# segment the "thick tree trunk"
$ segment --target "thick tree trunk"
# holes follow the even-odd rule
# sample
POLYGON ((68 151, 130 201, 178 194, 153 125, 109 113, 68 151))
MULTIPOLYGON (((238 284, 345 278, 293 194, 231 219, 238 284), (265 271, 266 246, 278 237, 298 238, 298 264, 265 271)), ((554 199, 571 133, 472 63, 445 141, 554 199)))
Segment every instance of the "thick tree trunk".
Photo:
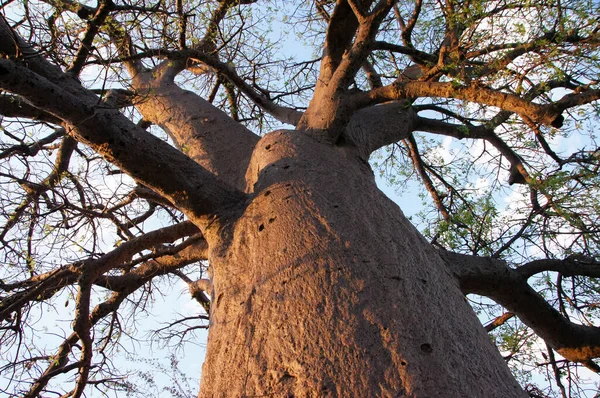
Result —
POLYGON ((200 397, 280 396, 483 397, 520 397, 525 396, 481 326, 452 277, 435 251, 412 226, 397 207, 377 189, 371 170, 352 147, 325 146, 297 132, 279 131, 265 136, 256 147, 247 175, 248 189, 257 193, 241 217, 229 224, 224 222, 205 231, 211 247, 210 261, 213 272, 213 299, 207 355, 203 370, 200 397))

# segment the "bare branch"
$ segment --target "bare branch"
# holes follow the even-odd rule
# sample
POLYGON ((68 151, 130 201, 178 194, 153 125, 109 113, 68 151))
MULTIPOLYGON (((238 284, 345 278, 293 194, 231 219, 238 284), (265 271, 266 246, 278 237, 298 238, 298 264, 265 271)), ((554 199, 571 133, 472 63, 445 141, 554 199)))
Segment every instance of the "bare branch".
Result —
POLYGON ((486 325, 484 327, 486 331, 488 333, 501 326, 509 320, 513 318, 515 314, 511 312, 507 312, 502 315, 496 318, 486 325))
POLYGON ((526 279, 537 274, 550 271, 559 273, 565 276, 585 276, 595 278, 600 278, 600 261, 596 261, 594 258, 575 256, 576 255, 567 257, 563 260, 549 259, 534 260, 518 267, 515 271, 517 274, 526 279))
MULTIPOLYGON (((554 104, 546 105, 539 105, 514 95, 474 85, 467 86, 457 85, 453 83, 412 81, 398 80, 390 85, 354 95, 355 106, 360 107, 388 101, 422 97, 453 98, 497 107, 501 109, 523 115, 536 122, 555 127, 561 127, 564 119, 561 113, 568 106, 559 106, 554 104)), ((596 98, 592 94, 578 98, 577 105, 586 100, 592 101, 596 98)), ((571 101, 564 102, 572 105, 571 101)))
POLYGON ((171 58, 175 58, 181 56, 190 60, 201 62, 217 70, 237 87, 255 103, 265 111, 281 122, 290 124, 295 126, 301 118, 302 113, 294 109, 277 105, 247 83, 240 77, 232 66, 220 61, 215 57, 196 50, 190 50, 177 55, 172 53, 166 55, 171 58))
POLYGON ((485 257, 470 256, 439 250, 440 255, 459 282, 462 291, 466 294, 473 293, 489 297, 515 314, 539 336, 545 340, 549 345, 565 358, 571 361, 585 363, 600 356, 600 328, 575 324, 566 319, 527 284, 527 279, 520 271, 511 269, 503 261, 485 257))
POLYGON ((79 48, 71 65, 67 70, 68 74, 75 76, 79 75, 92 49, 92 44, 99 31, 100 27, 104 22, 108 16, 113 6, 112 0, 101 0, 93 18, 89 20, 87 30, 82 40, 79 48))
POLYGON ((352 117, 343 135, 354 144, 367 160, 371 153, 382 147, 406 138, 409 133, 413 131, 417 122, 417 116, 413 110, 401 101, 397 101, 381 105, 365 108, 355 113, 352 117))
POLYGON ((178 251, 187 248, 192 242, 196 244, 176 258, 184 265, 206 257, 205 244, 200 239, 193 240, 173 249, 173 251, 157 252, 153 248, 162 243, 171 242, 198 232, 198 228, 189 221, 149 232, 141 236, 125 242, 112 251, 96 259, 91 258, 86 260, 67 265, 43 274, 34 276, 24 281, 8 284, 0 283, 0 289, 13 293, 2 299, 0 306, 0 319, 6 318, 32 300, 41 300, 48 299, 65 286, 75 283, 81 274, 83 269, 94 269, 97 275, 93 278, 94 283, 115 291, 125 290, 130 283, 145 277, 142 275, 153 275, 154 266, 139 267, 131 273, 120 277, 100 277, 104 272, 114 268, 127 268, 127 262, 137 253, 144 250, 153 250, 156 254, 152 255, 150 259, 162 256, 166 265, 173 262, 172 256, 178 251))
POLYGON ((35 120, 43 121, 54 124, 60 124, 60 120, 52 115, 45 112, 44 111, 32 106, 18 96, 3 94, 0 97, 0 114, 5 117, 24 118, 35 120))
POLYGON ((409 149, 409 154, 414 166, 418 172, 426 188, 430 194, 434 202, 445 221, 450 222, 450 215, 446 207, 443 203, 441 198, 423 165, 423 161, 419 152, 418 147, 413 135, 409 134, 405 141, 409 149))
POLYGON ((79 98, 65 91, 51 82, 8 59, 0 60, 0 87, 27 98, 31 103, 62 119, 67 124, 67 130, 83 142, 92 147, 113 163, 145 185, 151 187, 177 205, 193 219, 201 223, 207 223, 206 217, 234 204, 243 202, 243 194, 230 188, 189 158, 161 140, 147 133, 115 110, 107 109, 92 103, 95 96, 91 94, 87 97, 79 98), (162 160, 158 167, 140 167, 140 165, 152 164, 157 160, 162 160))

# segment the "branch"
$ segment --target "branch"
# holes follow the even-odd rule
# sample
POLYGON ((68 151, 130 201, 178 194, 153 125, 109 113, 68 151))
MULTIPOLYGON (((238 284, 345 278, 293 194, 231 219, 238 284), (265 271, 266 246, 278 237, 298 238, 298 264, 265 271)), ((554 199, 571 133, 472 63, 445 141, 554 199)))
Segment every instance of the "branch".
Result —
MULTIPOLYGON (((511 165, 511 174, 508 181, 510 185, 517 183, 527 183, 533 187, 537 185, 536 181, 530 176, 518 154, 503 140, 494 132, 494 128, 509 118, 512 113, 500 111, 487 125, 480 125, 476 126, 469 124, 458 125, 434 119, 425 118, 419 116, 416 129, 427 132, 449 136, 459 139, 482 139, 490 143, 508 160, 511 165)), ((539 204, 534 203, 534 207, 539 208, 539 204)))
POLYGON ((416 125, 418 117, 411 107, 407 107, 403 102, 399 101, 370 107, 360 110, 353 115, 344 132, 344 136, 357 147, 364 158, 368 159, 371 153, 382 147, 406 138, 414 129, 416 125))
POLYGON ((362 69, 365 74, 370 87, 373 88, 382 87, 383 83, 380 75, 374 66, 369 60, 365 60, 362 65, 362 69))
POLYGON ((28 156, 34 156, 46 145, 52 143, 66 134, 64 129, 60 128, 55 130, 55 131, 47 136, 40 139, 30 144, 22 143, 8 148, 1 152, 0 153, 0 159, 4 159, 9 157, 18 152, 28 156))
MULTIPOLYGON (((348 2, 360 24, 356 33, 356 37, 351 47, 344 54, 334 72, 328 85, 330 90, 336 90, 336 88, 345 89, 351 84, 356 74, 362 65, 370 51, 371 44, 372 44, 383 20, 392 7, 394 1, 388 0, 380 0, 370 13, 364 13, 362 2, 352 1, 348 2)), ((364 5, 364 9, 368 9, 372 1, 367 1, 364 5)))
POLYGON ((515 271, 519 276, 526 279, 536 274, 549 271, 554 272, 558 272, 564 276, 572 277, 573 276, 585 276, 595 278, 600 278, 600 261, 597 261, 592 258, 573 256, 569 256, 563 260, 549 259, 534 260, 518 267, 515 271))
MULTIPOLYGON (((217 38, 219 31, 219 26, 231 8, 239 4, 253 4, 258 0, 221 0, 218 7, 214 10, 207 25, 204 37, 197 42, 191 49, 203 53, 216 55, 217 49, 217 38)), ((197 60, 187 59, 184 57, 176 60, 176 62, 163 62, 155 67, 154 71, 168 79, 172 80, 182 71, 187 68, 197 74, 205 73, 206 69, 202 64, 198 64, 197 60)), ((186 49, 185 37, 185 31, 181 32, 181 21, 182 17, 180 17, 180 49, 186 49)), ((169 51, 166 49, 161 49, 160 52, 169 51)))
POLYGON ((113 6, 112 0, 104 0, 99 1, 99 5, 93 18, 89 20, 88 27, 82 40, 81 39, 81 44, 73 61, 67 71, 67 73, 73 76, 78 76, 85 65, 85 63, 93 47, 93 42, 96 36, 99 32, 100 26, 103 25, 113 6))
MULTIPOLYGON (((4 226, 0 231, 0 241, 4 242, 5 235, 20 221, 22 215, 31 203, 36 203, 42 195, 55 186, 60 180, 68 169, 72 155, 76 148, 77 142, 71 137, 65 136, 61 142, 54 166, 51 172, 39 183, 34 184, 29 182, 22 182, 21 185, 27 193, 26 197, 23 201, 14 211, 4 226)), ((65 130, 61 130, 57 135, 63 135, 65 130)))
POLYGON ((335 144, 346 127, 354 111, 359 108, 348 102, 346 96, 349 87, 370 53, 370 46, 374 39, 384 18, 388 13, 394 2, 390 0, 380 0, 370 13, 365 12, 370 8, 372 1, 358 2, 338 2, 330 21, 326 40, 326 44, 319 77, 312 100, 298 123, 297 128, 317 140, 335 144), (352 35, 339 31, 340 25, 353 23, 352 32, 357 31, 351 46, 352 35), (348 13, 347 21, 341 22, 335 18, 336 11, 348 13), (335 36, 340 36, 343 41, 344 50, 339 54, 340 43, 333 40, 335 36), (334 45, 338 46, 335 51, 329 48, 334 45), (356 30, 355 21, 360 22, 356 30), (352 13, 347 8, 352 9, 352 13))
POLYGON ((430 194, 438 210, 446 222, 450 222, 451 218, 449 213, 433 183, 426 170, 415 139, 413 135, 409 134, 405 141, 408 147, 410 157, 414 166, 417 170, 426 188, 430 194))
POLYGON ((464 58, 471 59, 481 57, 489 57, 492 53, 500 51, 509 50, 499 58, 486 63, 485 67, 481 69, 481 76, 500 71, 504 69, 515 60, 519 57, 527 53, 536 52, 550 45, 559 45, 564 44, 571 45, 581 43, 585 43, 595 47, 598 43, 598 38, 594 36, 587 37, 583 37, 573 34, 561 38, 561 34, 555 31, 550 31, 539 37, 533 39, 526 43, 519 42, 495 44, 466 53, 464 58))
POLYGON ((44 111, 32 106, 24 100, 18 96, 3 94, 0 97, 0 114, 5 117, 16 118, 26 118, 28 119, 42 121, 54 124, 60 124, 60 120, 52 115, 45 112, 44 111))
POLYGON ((553 105, 556 110, 561 112, 567 109, 577 106, 588 104, 600 99, 600 89, 592 89, 594 90, 589 90, 579 93, 574 93, 568 94, 563 97, 559 100, 553 105))
POLYGON ((412 59, 417 60, 422 64, 426 62, 432 64, 437 62, 437 58, 433 55, 419 50, 414 48, 391 43, 383 41, 375 41, 371 46, 371 50, 381 50, 398 53, 410 56, 412 59))
POLYGON ((2 14, 0 14, 0 53, 10 59, 24 61, 28 69, 62 87, 62 89, 71 93, 76 93, 80 94, 86 91, 81 85, 78 80, 67 75, 57 66, 50 63, 42 57, 41 53, 35 49, 32 45, 24 41, 12 28, 2 14))
MULTIPOLYGON (((344 53, 351 44, 354 35, 359 25, 358 21, 347 1, 338 1, 330 17, 326 34, 322 60, 319 76, 324 82, 328 82, 337 68, 341 60, 344 53)), ((368 2, 368 7, 372 2, 372 0, 368 2)))
POLYGON ((1 59, 0 64, 0 88, 17 94, 27 99, 32 105, 40 108, 63 120, 69 133, 101 154, 109 161, 127 173, 142 184, 151 188, 169 200, 199 225, 206 225, 212 217, 243 202, 244 194, 218 180, 214 175, 168 144, 137 126, 116 110, 104 108, 98 101, 96 96, 90 93, 86 96, 75 96, 55 84, 8 59, 1 59))
POLYGON ((213 294, 212 283, 209 279, 201 279, 193 281, 183 273, 179 271, 171 272, 180 277, 188 286, 188 290, 190 294, 205 310, 208 315, 210 312, 210 305, 211 301, 207 295, 207 293, 211 295, 213 294))
POLYGON ((123 275, 115 276, 100 276, 94 282, 95 285, 104 287, 114 292, 120 292, 129 290, 132 285, 140 286, 158 276, 165 275, 169 273, 175 273, 182 268, 190 264, 207 259, 208 246, 206 241, 200 233, 197 236, 191 237, 184 242, 170 250, 173 254, 160 255, 148 261, 144 262, 131 271, 123 275))
POLYGON ((510 269, 504 261, 485 257, 469 256, 441 250, 438 252, 456 278, 464 294, 474 293, 488 297, 500 304, 518 316, 521 320, 554 349, 567 360, 575 362, 588 363, 594 358, 600 357, 600 328, 575 324, 566 319, 527 284, 527 279, 517 270, 510 269))
MULTIPOLYGON (((76 345, 79 340, 78 334, 74 332, 63 341, 53 359, 43 374, 35 380, 30 389, 24 396, 24 398, 30 398, 39 397, 41 392, 46 386, 52 377, 69 371, 78 367, 87 366, 79 361, 71 364, 68 363, 71 351, 76 345)), ((131 284, 123 291, 113 293, 107 300, 95 306, 93 310, 89 311, 89 316, 87 322, 90 328, 97 324, 98 322, 109 314, 118 310, 123 301, 133 292, 146 283, 145 280, 139 280, 138 283, 131 284)))
MULTIPOLYGON (((218 71, 232 83, 258 106, 281 122, 296 126, 303 113, 292 108, 284 107, 276 104, 256 90, 242 79, 237 73, 233 67, 226 63, 219 61, 216 57, 197 50, 189 50, 176 53, 167 53, 166 56, 170 58, 175 58, 182 57, 189 60, 204 63, 218 71)), ((160 53, 165 55, 165 52, 160 53)))
MULTIPOLYGON (((412 48, 414 47, 412 41, 412 34, 415 26, 419 18, 422 8, 422 0, 415 0, 415 7, 408 22, 405 23, 403 19, 401 18, 401 14, 397 4, 398 3, 394 4, 394 12, 396 16, 400 23, 400 26, 402 30, 401 34, 403 42, 407 47, 412 48)), ((417 56, 412 61, 416 61, 417 56)), ((433 59, 432 62, 436 62, 433 59)))
MULTIPOLYGON (((425 81, 408 81, 399 79, 390 85, 354 95, 353 101, 358 108, 378 103, 409 98, 429 97, 446 98, 453 98, 493 106, 525 116, 536 122, 558 128, 562 126, 564 119, 560 113, 569 106, 558 104, 540 105, 514 95, 482 87, 475 84, 466 86, 449 83, 425 81)), ((589 95, 582 98, 578 97, 578 106, 585 100, 591 100, 596 97, 589 95)), ((571 105, 574 100, 571 102, 565 101, 571 105)))
POLYGON ((515 314, 511 312, 507 312, 502 315, 497 317, 489 323, 483 327, 485 328, 485 329, 488 333, 492 331, 498 327, 502 325, 515 316, 515 314))
MULTIPOLYGON (((200 63, 205 64, 219 73, 232 83, 252 101, 258 106, 281 122, 293 125, 297 124, 301 117, 302 113, 293 108, 286 107, 278 105, 272 101, 246 82, 236 71, 230 64, 220 61, 217 56, 211 54, 198 49, 187 49, 171 51, 171 50, 156 49, 142 52, 137 54, 135 58, 143 58, 155 56, 166 58, 177 63, 200 63)), ((177 74, 172 71, 167 75, 163 69, 159 68, 160 72, 152 74, 160 75, 162 79, 171 80, 177 74)), ((170 66, 174 65, 173 62, 165 64, 170 66)))
MULTIPOLYGON (((12 312, 17 311, 29 302, 34 300, 38 301, 48 299, 65 286, 75 283, 84 268, 93 269, 98 274, 95 279, 98 285, 115 290, 125 290, 128 285, 122 281, 136 278, 127 276, 99 278, 101 274, 113 268, 123 267, 135 254, 145 250, 150 250, 160 244, 174 241, 198 232, 198 229, 192 222, 187 221, 178 224, 149 232, 125 242, 112 251, 96 259, 89 259, 73 263, 40 275, 35 276, 23 281, 12 283, 0 283, 0 289, 13 294, 4 297, 0 303, 0 319, 7 319, 12 312)), ((180 250, 187 247, 191 243, 196 242, 193 260, 206 254, 202 251, 203 244, 199 241, 188 241, 184 246, 178 246, 173 250, 180 250)), ((191 261, 188 257, 182 255, 182 260, 191 261)), ((157 257, 155 253, 152 258, 157 257)), ((134 271, 139 273, 144 271, 134 271)), ((168 256, 172 255, 164 253, 168 256)))

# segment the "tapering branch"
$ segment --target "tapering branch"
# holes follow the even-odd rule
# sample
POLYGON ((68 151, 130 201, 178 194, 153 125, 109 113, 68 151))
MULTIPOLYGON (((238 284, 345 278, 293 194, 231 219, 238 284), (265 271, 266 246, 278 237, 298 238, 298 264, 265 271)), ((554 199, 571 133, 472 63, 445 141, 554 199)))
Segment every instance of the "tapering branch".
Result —
MULTIPOLYGON (((60 180, 68 169, 71 157, 76 147, 77 143, 72 137, 66 136, 62 140, 53 169, 41 183, 37 184, 32 184, 25 181, 21 184, 28 194, 21 204, 16 208, 14 212, 0 231, 0 241, 3 242, 6 235, 19 221, 24 212, 32 203, 36 203, 43 194, 55 186, 60 180)), ((64 135, 64 130, 57 132, 57 135, 64 135)))
POLYGON ((149 232, 143 235, 124 242, 112 251, 96 259, 92 258, 66 265, 58 269, 39 275, 34 276, 24 281, 0 284, 0 289, 11 294, 4 297, 0 303, 0 319, 4 319, 33 300, 44 300, 51 297, 66 286, 75 283, 81 274, 83 269, 95 269, 98 273, 94 279, 94 284, 116 291, 126 290, 128 285, 138 279, 138 274, 146 272, 143 266, 138 267, 135 271, 119 277, 100 277, 101 274, 112 268, 131 268, 134 264, 127 265, 129 261, 135 254, 145 250, 152 250, 154 254, 140 261, 147 261, 164 256, 163 261, 172 262, 171 257, 178 251, 185 249, 193 243, 193 247, 175 257, 182 265, 205 258, 206 242, 198 238, 176 247, 171 250, 159 251, 154 249, 157 245, 174 241, 198 232, 198 228, 190 222, 186 221, 172 226, 149 232), (193 251, 193 256, 189 257, 188 251, 193 251))
POLYGON ((585 276, 595 278, 600 278, 600 261, 590 257, 573 255, 568 257, 563 260, 551 259, 544 259, 531 261, 518 267, 514 272, 526 279, 534 275, 544 272, 558 272, 565 276, 585 276))
POLYGON ((212 174, 200 166, 191 159, 155 136, 148 134, 117 111, 99 106, 95 96, 91 93, 86 96, 76 96, 38 75, 8 59, 2 59, 0 63, 0 88, 22 96, 35 106, 45 110, 64 121, 68 131, 81 141, 89 145, 111 162, 143 184, 150 187, 168 199, 201 225, 207 223, 209 218, 235 204, 243 203, 244 195, 220 181, 212 174))
MULTIPOLYGON (((422 8, 423 3, 422 0, 416 0, 414 3, 414 9, 408 21, 404 22, 399 11, 397 3, 394 6, 394 11, 397 19, 401 22, 401 26, 402 32, 401 34, 403 42, 406 46, 410 48, 414 48, 412 41, 412 34, 420 15, 422 8)), ((413 62, 417 60, 413 58, 413 62)))
POLYGON ((505 262, 487 257, 469 256, 440 250, 439 254, 446 263, 449 269, 455 276, 460 285, 461 290, 466 294, 473 293, 488 297, 500 304, 515 314, 540 337, 565 358, 574 362, 588 363, 594 358, 600 357, 600 328, 575 324, 566 319, 527 284, 527 279, 519 271, 509 268, 505 262))
POLYGON ((365 106, 388 101, 409 98, 429 97, 448 98, 453 98, 497 107, 501 109, 523 115, 536 122, 558 128, 562 126, 564 119, 561 113, 569 105, 580 105, 597 99, 593 94, 584 94, 571 100, 559 101, 555 104, 543 105, 533 103, 518 96, 474 85, 466 86, 451 83, 423 81, 404 81, 400 79, 390 85, 354 95, 354 105, 359 108, 365 106))
POLYGON ((175 59, 179 57, 185 58, 189 60, 203 63, 215 69, 232 83, 258 106, 281 122, 291 124, 295 126, 301 118, 302 113, 292 108, 284 107, 276 104, 247 83, 240 77, 232 66, 226 63, 219 61, 216 57, 197 50, 190 50, 179 54, 171 53, 162 53, 170 58, 175 59))
POLYGON ((443 219, 448 222, 450 221, 450 215, 426 170, 419 152, 418 147, 413 135, 411 133, 405 140, 409 150, 409 155, 413 164, 420 176, 426 188, 430 194, 443 219))
POLYGON ((515 316, 515 314, 511 312, 507 312, 502 315, 497 317, 489 323, 483 327, 485 328, 485 329, 488 333, 503 325, 504 324, 515 316))
POLYGON ((432 55, 409 46, 404 46, 383 41, 375 41, 371 46, 371 50, 383 50, 410 56, 413 59, 419 60, 422 64, 424 60, 425 61, 433 64, 436 60, 435 56, 432 55))
POLYGON ((9 157, 15 153, 21 153, 28 156, 34 156, 46 145, 50 144, 54 142, 65 135, 66 131, 63 129, 56 129, 54 132, 30 144, 23 143, 21 144, 15 145, 6 149, 0 153, 0 159, 4 159, 9 157))
POLYGON ((54 124, 60 124, 61 120, 45 112, 44 111, 32 106, 18 96, 3 94, 0 97, 0 115, 13 118, 24 118, 42 121, 54 124))
POLYGON ((101 0, 99 5, 93 18, 89 20, 87 29, 80 46, 71 65, 67 70, 67 73, 73 76, 78 76, 83 68, 91 50, 93 42, 100 29, 100 27, 105 21, 109 14, 113 5, 112 0, 101 0))

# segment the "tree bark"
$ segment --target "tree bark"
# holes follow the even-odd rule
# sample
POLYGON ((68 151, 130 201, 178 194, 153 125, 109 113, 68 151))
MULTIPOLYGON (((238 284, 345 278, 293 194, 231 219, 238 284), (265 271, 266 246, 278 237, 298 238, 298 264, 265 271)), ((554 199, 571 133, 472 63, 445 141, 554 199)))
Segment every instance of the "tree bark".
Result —
POLYGON ((256 146, 247 175, 248 186, 253 187, 254 197, 239 219, 208 228, 205 234, 209 242, 213 286, 210 333, 202 376, 200 397, 250 396, 519 397, 525 396, 464 298, 456 282, 437 253, 405 218, 399 208, 377 189, 372 172, 353 146, 333 146, 322 144, 294 131, 276 131, 265 136, 256 146))
MULTIPOLYGON (((366 139, 371 124, 358 123, 337 146, 317 141, 298 131, 276 131, 264 137, 255 145, 248 167, 242 162, 234 168, 245 167, 246 196, 230 185, 240 186, 235 173, 205 168, 162 141, 142 131, 115 111, 91 105, 91 96, 72 94, 6 59, 1 61, 0 83, 10 91, 24 96, 30 103, 63 120, 69 131, 122 169, 168 199, 200 228, 208 242, 213 284, 210 333, 200 395, 207 397, 260 395, 293 396, 519 397, 524 395, 463 296, 458 285, 439 256, 392 203, 377 188, 365 155, 398 131, 381 132, 366 139), (64 102, 51 101, 62 95, 64 102), (66 101, 72 106, 65 112, 66 101)), ((398 110, 393 118, 406 131, 412 130, 415 118, 398 110)), ((202 133, 185 125, 185 131, 202 133)), ((187 107, 190 102, 180 101, 178 106, 187 107)), ((196 146, 214 138, 206 136, 196 146)), ((219 134, 219 128, 209 134, 219 134)))
POLYGON ((146 72, 137 76, 133 86, 139 91, 136 106, 146 119, 158 125, 165 130, 180 150, 206 169, 238 189, 244 190, 244 173, 249 161, 252 150, 259 137, 240 124, 231 119, 228 115, 199 96, 178 86, 168 79, 152 79, 152 73, 146 72))

